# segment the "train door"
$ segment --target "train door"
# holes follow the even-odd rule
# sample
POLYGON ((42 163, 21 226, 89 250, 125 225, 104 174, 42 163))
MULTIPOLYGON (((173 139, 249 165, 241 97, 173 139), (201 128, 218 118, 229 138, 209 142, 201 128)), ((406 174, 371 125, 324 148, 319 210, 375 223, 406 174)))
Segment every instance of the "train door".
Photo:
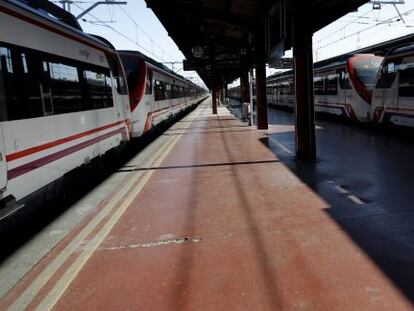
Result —
POLYGON ((3 128, 1 124, 0 126, 0 189, 2 189, 6 187, 7 183, 7 171, 6 154, 4 141, 3 128))
MULTIPOLYGON (((12 73, 12 66, 10 50, 6 48, 0 48, 0 105, 1 103, 0 112, 1 120, 6 120, 6 106, 7 98, 6 93, 7 85, 5 85, 5 80, 8 80, 10 86, 14 84, 14 85, 18 85, 16 83, 12 83, 12 76, 9 75, 9 69, 12 73), (9 68, 6 67, 8 62, 9 68)), ((5 155, 5 146, 4 141, 3 128, 0 123, 0 189, 6 188, 7 182, 7 167, 5 155)), ((18 91, 15 87, 13 91, 18 91)))
POLYGON ((414 56, 410 56, 405 58, 399 68, 396 80, 398 80, 398 85, 395 92, 398 99, 398 109, 403 110, 412 110, 414 107, 413 96, 414 98, 414 78, 413 80, 414 74, 414 56))
POLYGON ((347 102, 347 88, 346 86, 348 82, 348 78, 346 73, 344 72, 346 71, 339 71, 338 74, 338 84, 337 101, 339 105, 345 105, 347 102))
POLYGON ((147 67, 146 92, 145 90, 145 92, 146 96, 144 97, 145 107, 145 115, 152 113, 155 109, 155 102, 153 86, 154 86, 153 79, 153 71, 147 67))
POLYGON ((381 114, 383 114, 384 110, 392 108, 397 109, 398 107, 398 82, 396 78, 396 69, 395 62, 392 60, 383 65, 381 70, 380 75, 373 90, 372 97, 372 106, 371 111, 373 120, 376 121, 381 122, 381 114))
MULTIPOLYGON (((6 159, 5 154, 6 156, 5 148, 3 131, 3 127, 4 126, 0 125, 0 189, 2 189, 6 187, 7 183, 7 168, 6 159)), ((3 76, 1 70, 1 65, 0 67, 0 99, 5 98, 4 94, 3 83, 3 76)), ((3 101, 1 100, 0 100, 1 103, 3 101)), ((4 100, 4 104, 5 106, 5 102, 4 100)))
POLYGON ((382 107, 386 109, 398 109, 398 91, 399 79, 397 71, 397 64, 394 62, 390 62, 387 64, 386 71, 387 69, 386 78, 386 88, 384 88, 384 90, 382 102, 383 102, 382 107))
POLYGON ((386 80, 386 71, 385 66, 382 70, 380 77, 377 82, 372 91, 371 108, 371 117, 374 122, 380 122, 382 111, 384 110, 386 98, 386 87, 387 89, 386 80))

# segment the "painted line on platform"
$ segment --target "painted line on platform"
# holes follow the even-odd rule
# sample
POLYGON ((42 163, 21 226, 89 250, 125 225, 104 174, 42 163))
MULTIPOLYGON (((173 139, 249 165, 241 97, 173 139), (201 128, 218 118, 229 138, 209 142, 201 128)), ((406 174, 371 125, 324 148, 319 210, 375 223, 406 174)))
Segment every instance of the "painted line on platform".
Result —
POLYGON ((294 152, 282 144, 277 141, 271 137, 269 135, 269 139, 281 149, 287 153, 289 154, 293 154, 294 152))
POLYGON ((76 251, 89 234, 95 229, 122 199, 143 174, 140 173, 130 180, 125 187, 121 188, 120 190, 105 206, 77 235, 59 254, 36 278, 26 289, 13 303, 8 309, 9 311, 22 310, 34 299, 41 289, 58 270, 75 250, 76 251))
MULTIPOLYGON (((139 194, 154 172, 153 171, 134 173, 135 177, 130 180, 107 204, 77 235, 58 255, 35 279, 11 305, 8 309, 12 311, 25 309, 33 300, 38 295, 40 291, 73 253, 79 250, 79 246, 83 243, 87 236, 105 219, 118 203, 124 201, 120 208, 118 208, 91 242, 92 249, 85 249, 64 274, 49 293, 43 300, 36 309, 39 310, 50 310, 56 303, 84 265, 99 245, 107 235, 135 198, 139 194), (132 189, 132 191, 124 200, 124 198, 132 189), (134 186, 138 181, 138 186, 134 186), (138 180, 142 177, 142 180, 138 180)), ((150 165, 159 165, 169 154, 182 135, 180 134, 167 143, 157 152, 148 161, 150 165)), ((185 127, 186 130, 192 123, 196 117, 189 115, 190 121, 185 127)))
MULTIPOLYGON (((141 192, 155 171, 147 171, 132 192, 129 194, 123 203, 110 218, 104 226, 97 234, 95 238, 90 242, 88 246, 67 270, 59 281, 55 284, 53 288, 36 309, 40 311, 47 310, 51 310, 69 286, 92 255, 107 236, 135 199, 141 192)), ((160 166, 164 160, 170 153, 182 136, 180 135, 175 137, 173 141, 168 145, 167 149, 163 152, 159 158, 154 161, 153 166, 160 166)), ((192 123, 191 121, 183 128, 187 129, 192 123)), ((193 121, 194 118, 190 119, 193 121)))
POLYGON ((366 203, 361 200, 361 199, 356 196, 352 194, 351 194, 347 196, 349 200, 350 199, 354 204, 358 205, 362 205, 366 203))
POLYGON ((338 193, 346 195, 347 198, 355 204, 358 205, 363 205, 367 203, 365 202, 357 196, 353 194, 345 188, 342 186, 335 183, 337 182, 332 181, 328 181, 328 182, 338 193))

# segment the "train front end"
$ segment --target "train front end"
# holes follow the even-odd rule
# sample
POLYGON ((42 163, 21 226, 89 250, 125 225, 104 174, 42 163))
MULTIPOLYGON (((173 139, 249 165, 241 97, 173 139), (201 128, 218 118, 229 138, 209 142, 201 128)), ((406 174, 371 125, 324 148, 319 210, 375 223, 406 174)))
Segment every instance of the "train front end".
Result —
POLYGON ((355 118, 359 121, 366 122, 370 121, 370 116, 372 93, 377 74, 383 60, 383 57, 377 56, 373 54, 359 54, 351 57, 347 60, 346 67, 349 76, 349 80, 352 90, 352 92, 347 93, 347 103, 355 118))
POLYGON ((133 52, 118 51, 120 56, 125 70, 130 96, 130 101, 132 125, 132 137, 140 137, 144 132, 144 128, 146 124, 147 116, 151 111, 151 82, 150 73, 144 60, 140 56, 133 52))

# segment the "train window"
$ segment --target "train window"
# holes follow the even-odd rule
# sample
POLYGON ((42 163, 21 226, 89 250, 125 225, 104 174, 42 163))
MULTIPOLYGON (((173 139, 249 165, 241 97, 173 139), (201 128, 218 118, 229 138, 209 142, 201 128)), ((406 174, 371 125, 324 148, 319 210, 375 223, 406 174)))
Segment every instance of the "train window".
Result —
POLYGON ((6 101, 6 105, 1 108, 2 119, 14 120, 26 118, 31 118, 43 115, 40 93, 40 82, 39 71, 35 69, 32 63, 28 63, 26 56, 22 57, 21 49, 14 47, 0 47, 0 69, 3 68, 2 73, 4 93, 4 98, 6 101))
POLYGON ((287 86, 287 94, 290 95, 294 95, 294 86, 293 82, 289 82, 287 86))
MULTIPOLYGON (((25 105, 23 106, 26 113, 26 117, 30 117, 30 118, 42 116, 43 114, 42 95, 41 97, 42 76, 41 61, 39 56, 37 53, 29 52, 30 51, 21 54, 24 74, 25 79, 24 88, 25 105)), ((16 115, 22 117, 21 112, 16 115)), ((9 111, 9 118, 12 117, 9 111)))
POLYGON ((172 85, 172 99, 174 99, 178 98, 178 86, 176 85, 172 85))
MULTIPOLYGON (((127 55, 121 55, 121 57, 127 80, 129 90, 131 93, 135 91, 134 90, 138 82, 138 74, 140 69, 139 66, 139 62, 136 61, 136 59, 131 57, 127 55)), ((115 85, 114 83, 115 88, 116 86, 117 88, 118 84, 114 76, 115 85)))
POLYGON ((0 56, 2 60, 2 64, 4 69, 7 69, 7 73, 13 74, 12 73, 14 72, 13 68, 11 52, 10 48, 0 47, 0 56))
POLYGON ((267 95, 270 96, 273 94, 273 87, 271 86, 267 86, 266 91, 267 91, 267 95))
POLYGON ((351 89, 351 86, 349 78, 349 74, 347 72, 345 75, 345 89, 351 89))
POLYGON ((115 81, 115 85, 118 93, 122 95, 126 95, 128 94, 127 89, 125 78, 118 59, 116 55, 109 55, 108 53, 107 57, 108 61, 111 71, 113 77, 115 81))
POLYGON ((318 77, 317 76, 314 80, 314 91, 315 95, 324 95, 324 80, 322 78, 318 77))
POLYGON ((377 83, 377 88, 390 88, 394 82, 396 76, 396 72, 399 66, 399 62, 393 61, 391 61, 384 65, 377 83))
POLYGON ((73 66, 66 65, 61 63, 53 63, 49 62, 50 77, 54 80, 68 82, 79 82, 79 78, 77 68, 73 66))
POLYGON ((17 76, 14 72, 14 67, 12 61, 12 53, 11 49, 4 47, 0 47, 0 68, 2 75, 4 94, 2 97, 4 98, 6 102, 7 108, 12 108, 16 107, 15 110, 20 106, 21 101, 19 89, 19 80, 17 76))
POLYGON ((49 68, 50 80, 50 89, 48 90, 51 94, 53 99, 53 108, 51 112, 58 114, 74 112, 79 111, 82 103, 82 99, 81 86, 79 82, 78 68, 71 65, 64 64, 61 62, 52 62, 48 61, 49 68))
POLYGON ((165 95, 166 99, 171 99, 172 97, 172 85, 168 83, 166 83, 166 93, 165 95))
POLYGON ((338 77, 335 75, 330 75, 328 78, 327 91, 327 95, 336 95, 337 93, 338 77))
POLYGON ((26 55, 23 53, 21 53, 23 68, 25 74, 29 73, 28 72, 28 68, 27 64, 26 55))
POLYGON ((4 89, 1 95, 2 99, 6 101, 6 105, 0 108, 0 119, 5 120, 15 120, 39 117, 45 115, 67 113, 90 109, 95 109, 113 106, 110 72, 108 68, 99 67, 41 52, 8 44, 0 43, 0 75, 3 82, 0 88, 4 89))
POLYGON ((85 109, 97 109, 101 108, 110 107, 113 105, 111 85, 110 81, 109 72, 103 69, 97 69, 93 70, 84 70, 84 78, 87 85, 87 91, 89 103, 84 106, 89 107, 85 109))
POLYGON ((389 73, 394 73, 395 71, 395 64, 391 62, 392 63, 388 63, 386 67, 386 72, 389 73))
POLYGON ((399 78, 399 96, 404 97, 414 97, 414 64, 409 64, 408 67, 405 63, 403 68, 403 66, 400 67, 399 73, 400 71, 399 78))
POLYGON ((338 78, 340 89, 344 90, 345 89, 350 89, 349 78, 349 74, 344 71, 339 71, 338 74, 338 78))
POLYGON ((146 85, 145 94, 152 94, 152 71, 150 70, 148 70, 147 75, 146 81, 146 85))
POLYGON ((175 98, 179 98, 183 97, 182 94, 182 87, 177 85, 176 88, 175 93, 176 91, 175 98))
POLYGON ((155 80, 155 85, 154 89, 155 95, 154 93, 155 99, 155 101, 158 101, 165 100, 166 91, 166 87, 165 82, 161 81, 155 80))
POLYGON ((184 97, 184 87, 180 86, 177 86, 177 93, 176 98, 180 98, 184 97))

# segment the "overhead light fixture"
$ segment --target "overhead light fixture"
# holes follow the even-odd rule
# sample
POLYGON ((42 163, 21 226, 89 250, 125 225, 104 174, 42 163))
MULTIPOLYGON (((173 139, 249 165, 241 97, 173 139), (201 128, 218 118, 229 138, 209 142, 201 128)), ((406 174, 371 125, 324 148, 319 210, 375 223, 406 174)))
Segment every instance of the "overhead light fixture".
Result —
POLYGON ((192 48, 192 53, 195 58, 202 58, 204 56, 205 52, 203 47, 199 46, 196 46, 192 48))
POLYGON ((373 3, 373 10, 380 10, 381 8, 381 4, 379 3, 373 3))

